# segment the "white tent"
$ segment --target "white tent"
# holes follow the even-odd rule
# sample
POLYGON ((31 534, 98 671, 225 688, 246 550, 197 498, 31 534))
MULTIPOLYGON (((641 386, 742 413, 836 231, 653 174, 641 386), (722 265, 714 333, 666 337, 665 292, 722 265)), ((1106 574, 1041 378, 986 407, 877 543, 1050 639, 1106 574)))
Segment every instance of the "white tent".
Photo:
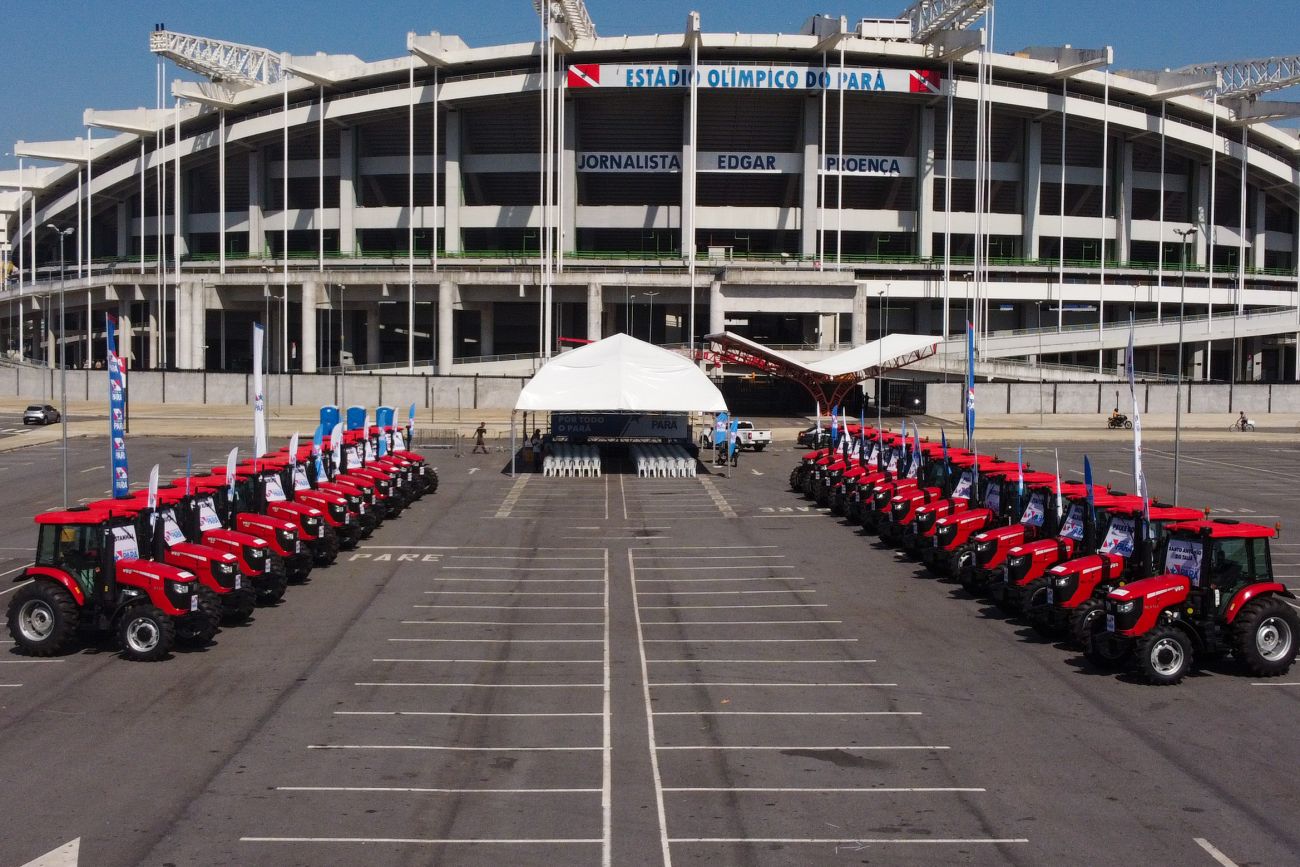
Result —
POLYGON ((527 411, 651 412, 719 412, 727 409, 722 394, 703 372, 685 357, 621 333, 556 356, 539 370, 521 392, 515 409, 527 411))

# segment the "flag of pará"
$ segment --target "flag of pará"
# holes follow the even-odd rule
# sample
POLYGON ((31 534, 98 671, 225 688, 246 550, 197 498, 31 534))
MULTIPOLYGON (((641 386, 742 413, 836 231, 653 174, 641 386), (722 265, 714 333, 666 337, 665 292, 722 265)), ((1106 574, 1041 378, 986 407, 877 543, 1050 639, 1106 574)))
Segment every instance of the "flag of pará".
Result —
POLYGON ((260 323, 253 323, 253 380, 254 402, 254 458, 259 458, 267 452, 267 440, 265 416, 265 400, 262 375, 264 328, 260 323))

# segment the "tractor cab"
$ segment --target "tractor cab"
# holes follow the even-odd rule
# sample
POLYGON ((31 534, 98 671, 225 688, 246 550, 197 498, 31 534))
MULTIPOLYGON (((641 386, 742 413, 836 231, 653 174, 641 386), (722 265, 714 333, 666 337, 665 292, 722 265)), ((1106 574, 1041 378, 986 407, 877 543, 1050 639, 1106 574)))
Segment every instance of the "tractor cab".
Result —
POLYGON ((338 537, 320 509, 311 504, 292 500, 293 484, 297 471, 288 457, 283 455, 267 454, 255 460, 243 462, 237 469, 245 469, 251 472, 253 496, 260 512, 289 521, 297 527, 299 536, 309 548, 316 565, 329 565, 336 560, 339 549, 338 537))
POLYGON ((270 541, 256 534, 227 528, 228 512, 224 479, 216 476, 191 477, 189 495, 182 493, 173 505, 179 523, 187 538, 236 556, 242 576, 252 585, 258 602, 272 605, 283 597, 287 583, 283 558, 275 552, 270 541))
POLYGON ((67 651, 79 628, 115 632, 124 658, 149 662, 166 657, 175 642, 178 622, 192 616, 201 617, 198 580, 193 573, 167 564, 143 560, 135 515, 128 509, 107 510, 96 506, 37 514, 38 539, 34 563, 17 580, 28 582, 16 592, 8 608, 8 627, 18 651, 43 658, 67 651))
MULTIPOLYGON (((971 572, 974 565, 973 538, 977 533, 1013 520, 1015 482, 1022 469, 1018 463, 998 462, 979 467, 978 496, 973 498, 965 509, 952 511, 936 520, 932 544, 921 548, 922 558, 926 566, 937 575, 949 577, 971 572)), ((958 499, 954 493, 953 502, 958 499)))
POLYGON ((949 478, 950 489, 945 496, 934 498, 916 508, 911 526, 904 533, 904 548, 919 553, 923 561, 934 555, 926 550, 932 547, 939 519, 967 510, 973 503, 979 503, 989 480, 989 473, 1011 465, 999 461, 996 457, 980 459, 973 455, 968 466, 963 458, 954 462, 954 471, 949 478))
POLYGON ((922 460, 915 475, 878 485, 873 495, 870 512, 863 514, 861 524, 867 531, 875 529, 887 544, 900 543, 917 507, 944 496, 951 491, 950 479, 955 478, 954 469, 969 468, 974 465, 974 456, 962 449, 949 449, 946 462, 941 444, 923 443, 921 449, 922 460))
POLYGON ((1177 684, 1193 666, 1198 655, 1210 658, 1230 650, 1255 677, 1278 676, 1288 671, 1296 656, 1300 617, 1287 600, 1296 598, 1274 575, 1269 544, 1277 529, 1225 519, 1200 520, 1169 524, 1157 561, 1163 573, 1113 589, 1105 598, 1104 629, 1091 637, 1089 660, 1113 663, 1130 655, 1144 679, 1153 684, 1177 684))
POLYGON ((227 522, 233 529, 254 535, 269 542, 273 551, 283 559, 286 576, 291 581, 303 581, 311 571, 313 563, 313 552, 310 545, 303 539, 299 522, 262 508, 268 488, 278 487, 281 497, 284 492, 274 471, 264 473, 242 463, 236 467, 234 486, 230 485, 224 466, 212 468, 211 481, 204 488, 222 490, 227 512, 227 522))
POLYGON ((1056 476, 1042 472, 1025 472, 1012 478, 1006 495, 1016 502, 1014 522, 984 531, 975 536, 975 572, 971 579, 978 585, 987 584, 1003 565, 1011 549, 1027 541, 1055 535, 1059 528, 1061 517, 1056 513, 1054 493, 1058 481, 1056 476))

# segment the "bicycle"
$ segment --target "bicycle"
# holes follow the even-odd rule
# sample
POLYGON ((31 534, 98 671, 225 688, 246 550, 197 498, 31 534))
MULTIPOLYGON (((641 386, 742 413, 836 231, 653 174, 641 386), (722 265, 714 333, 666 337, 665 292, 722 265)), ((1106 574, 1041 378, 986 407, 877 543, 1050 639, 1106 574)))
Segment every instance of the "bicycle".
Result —
POLYGON ((1250 432, 1255 430, 1255 426, 1253 422, 1249 420, 1242 421, 1241 419, 1236 419, 1230 426, 1228 430, 1231 432, 1250 432))

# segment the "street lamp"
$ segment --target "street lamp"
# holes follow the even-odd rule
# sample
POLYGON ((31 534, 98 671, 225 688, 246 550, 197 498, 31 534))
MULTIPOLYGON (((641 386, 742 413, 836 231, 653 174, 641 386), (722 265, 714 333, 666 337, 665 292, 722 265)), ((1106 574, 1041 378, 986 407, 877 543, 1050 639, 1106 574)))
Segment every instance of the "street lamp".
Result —
POLYGON ((66 279, 65 274, 65 254, 64 239, 75 232, 74 226, 62 229, 50 223, 45 227, 52 230, 59 236, 60 269, 59 344, 58 361, 60 368, 60 416, 62 435, 63 495, 63 509, 68 509, 68 482, 67 478, 68 462, 67 452, 68 446, 66 396, 66 372, 64 331, 65 327, 64 304, 66 279))
POLYGON ((645 292, 644 294, 650 298, 648 316, 647 341, 653 343, 653 309, 654 297, 661 293, 659 292, 645 292))
POLYGON ((346 409, 346 369, 344 365, 345 339, 345 325, 346 319, 343 293, 346 287, 339 283, 339 340, 338 363, 340 371, 340 405, 346 409))
POLYGON ((1181 281, 1176 380, 1176 420, 1174 454, 1174 490, 1173 499, 1175 506, 1179 500, 1180 442, 1181 436, 1181 383, 1183 372, 1183 332, 1185 316, 1186 262, 1187 240, 1198 232, 1198 228, 1194 226, 1186 230, 1173 230, 1181 237, 1180 252, 1181 281))

